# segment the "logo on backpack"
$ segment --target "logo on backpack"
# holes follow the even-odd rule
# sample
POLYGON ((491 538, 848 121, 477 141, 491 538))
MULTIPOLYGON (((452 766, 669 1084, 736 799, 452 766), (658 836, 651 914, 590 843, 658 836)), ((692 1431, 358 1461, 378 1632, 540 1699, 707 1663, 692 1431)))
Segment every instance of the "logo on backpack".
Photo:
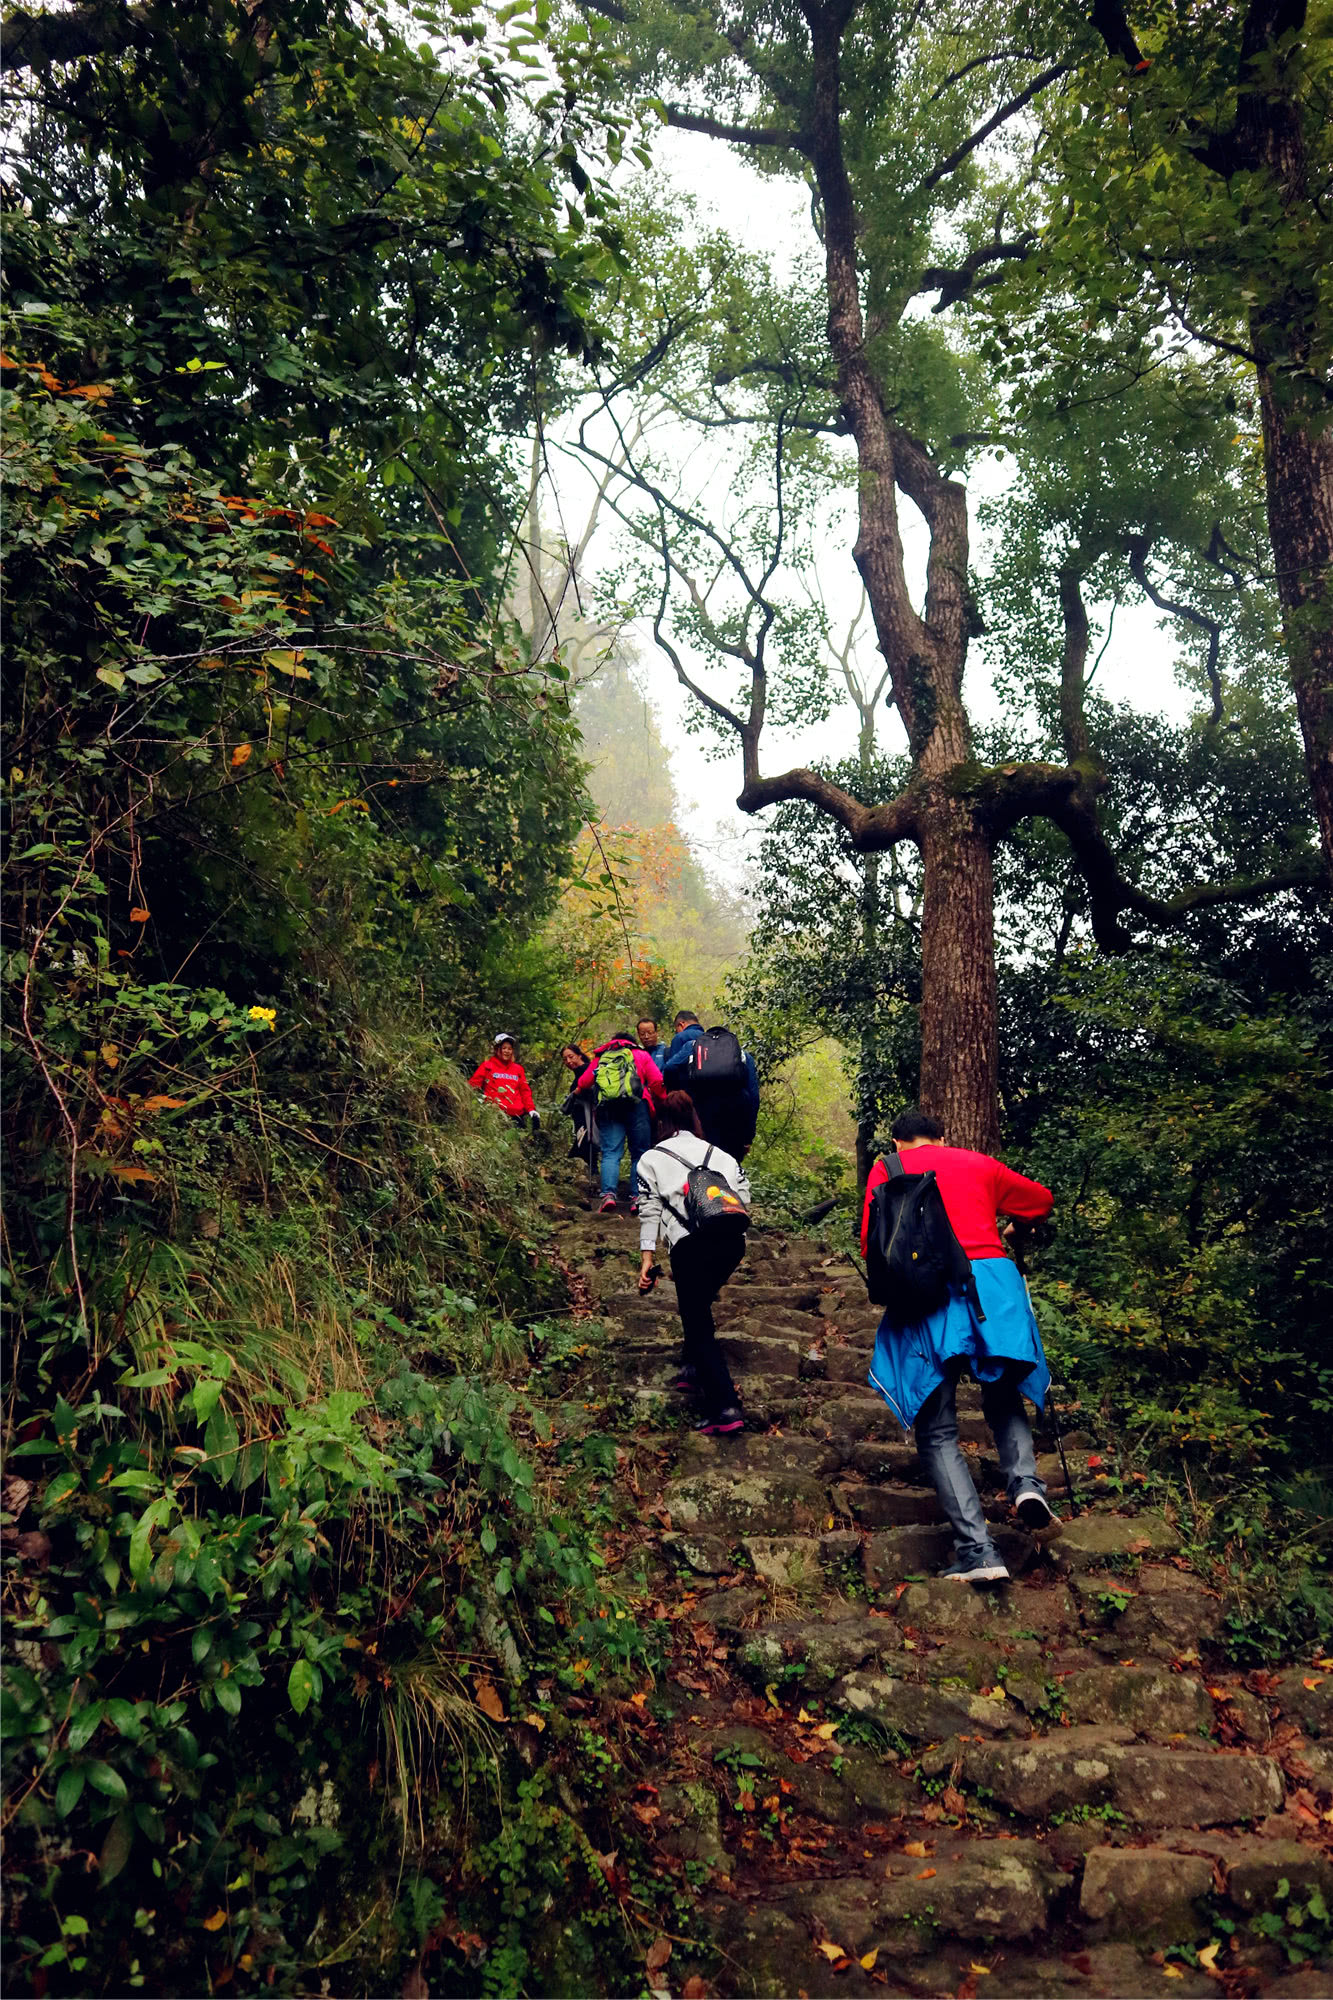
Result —
POLYGON ((599 1057, 596 1074, 596 1090, 599 1105, 621 1103, 642 1098, 643 1086, 635 1062, 635 1051, 629 1047, 619 1047, 608 1050, 599 1057))
POLYGON ((883 1161, 890 1178, 874 1188, 867 1240, 867 1286, 871 1302, 884 1307, 896 1326, 916 1325, 929 1317, 955 1295, 967 1295, 979 1316, 983 1317, 969 1260, 952 1227, 933 1172, 907 1173, 896 1154, 883 1161))
POLYGON ((692 1091, 697 1087, 716 1089, 746 1084, 747 1078, 743 1051, 737 1036, 726 1027, 718 1026, 706 1030, 693 1041, 688 1060, 688 1088, 692 1091))
POLYGON ((708 1167, 714 1150, 709 1146, 702 1162, 697 1167, 663 1143, 656 1148, 686 1168, 683 1209, 677 1207, 670 1197, 663 1195, 663 1204, 671 1209, 689 1233, 715 1234, 722 1227, 745 1229, 751 1219, 748 1207, 724 1176, 708 1167))

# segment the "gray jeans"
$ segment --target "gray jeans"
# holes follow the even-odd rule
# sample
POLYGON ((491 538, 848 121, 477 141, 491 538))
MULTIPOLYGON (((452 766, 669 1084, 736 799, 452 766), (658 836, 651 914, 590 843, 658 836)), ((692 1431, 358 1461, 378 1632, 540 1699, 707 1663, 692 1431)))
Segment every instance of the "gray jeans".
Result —
MULTIPOLYGON (((932 1481, 954 1537, 958 1559, 994 1562, 1000 1560, 985 1520, 981 1501, 958 1440, 955 1375, 951 1375, 929 1396, 915 1420, 915 1436, 922 1465, 932 1481)), ((1045 1484, 1038 1478, 1032 1434, 1014 1378, 1008 1372, 1001 1380, 981 1385, 983 1413, 993 1436, 1010 1500, 1021 1491, 1033 1490, 1045 1496, 1045 1484)))

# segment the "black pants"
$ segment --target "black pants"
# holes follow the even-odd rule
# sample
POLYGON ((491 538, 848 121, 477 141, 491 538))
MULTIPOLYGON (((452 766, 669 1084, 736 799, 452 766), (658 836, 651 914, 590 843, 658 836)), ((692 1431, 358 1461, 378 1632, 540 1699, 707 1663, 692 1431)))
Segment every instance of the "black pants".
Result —
POLYGON ((682 1326, 685 1364, 694 1369, 701 1402, 706 1418, 715 1419, 725 1408, 738 1405, 738 1397, 724 1356, 716 1340, 712 1307, 721 1289, 738 1266, 745 1252, 744 1231, 728 1229, 720 1242, 701 1234, 684 1237, 670 1252, 671 1269, 682 1326))

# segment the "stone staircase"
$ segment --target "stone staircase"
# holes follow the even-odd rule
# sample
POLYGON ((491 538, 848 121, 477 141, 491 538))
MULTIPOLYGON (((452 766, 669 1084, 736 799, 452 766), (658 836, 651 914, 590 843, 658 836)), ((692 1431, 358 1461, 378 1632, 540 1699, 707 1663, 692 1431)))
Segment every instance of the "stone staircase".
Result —
POLYGON ((757 1228, 717 1316, 751 1426, 734 1440, 699 1437, 683 1399, 667 1391, 680 1334, 669 1277, 645 1300, 637 1295, 637 1227, 624 1213, 602 1218, 571 1188, 557 1217, 557 1248, 611 1334, 587 1361, 624 1413, 625 1483, 638 1496, 635 1553, 678 1637, 673 1671, 651 1698, 656 1725, 644 1778, 659 1836, 697 1897, 698 1929, 722 1954, 709 1991, 765 1995, 891 1993, 968 1995, 1330 1994, 1329 1965, 1291 1969, 1281 1947, 1249 1930, 1248 1919, 1320 1890, 1333 1910, 1333 1678, 1313 1663, 1245 1680, 1218 1652, 1224 1608, 1180 1554, 1180 1536, 1163 1512, 1099 1490, 1086 1433, 1066 1440, 1084 1511, 1069 1519, 1057 1457, 1040 1462, 1064 1527, 1037 1540, 1013 1522, 974 1389, 959 1392, 963 1441, 1014 1582, 985 1591, 932 1577, 952 1547, 913 1447, 865 1381, 877 1318, 850 1263, 825 1243, 757 1228))

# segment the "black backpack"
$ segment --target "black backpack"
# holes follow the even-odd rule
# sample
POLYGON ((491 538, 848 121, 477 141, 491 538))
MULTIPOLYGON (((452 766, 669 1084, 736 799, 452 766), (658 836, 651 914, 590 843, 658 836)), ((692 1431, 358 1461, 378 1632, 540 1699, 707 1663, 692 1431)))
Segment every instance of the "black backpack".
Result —
POLYGON ((701 1087, 708 1091, 745 1085, 747 1076, 741 1044, 735 1034, 726 1027, 716 1026, 705 1031, 695 1039, 689 1053, 687 1087, 691 1092, 701 1087))
POLYGON ((876 1186, 872 1196, 867 1241, 867 1285, 871 1302, 886 1308, 894 1325, 916 1325, 944 1305, 951 1295, 967 1295, 979 1317, 983 1317, 969 1260, 952 1227, 933 1171, 909 1173, 895 1153, 883 1161, 890 1178, 876 1186))
POLYGON ((691 1235, 700 1232, 712 1236, 725 1230, 744 1229, 750 1223, 750 1213, 745 1203, 722 1174, 708 1167, 714 1148, 709 1146, 702 1161, 697 1167, 663 1143, 656 1147, 686 1168, 683 1211, 665 1194, 661 1199, 691 1235))

